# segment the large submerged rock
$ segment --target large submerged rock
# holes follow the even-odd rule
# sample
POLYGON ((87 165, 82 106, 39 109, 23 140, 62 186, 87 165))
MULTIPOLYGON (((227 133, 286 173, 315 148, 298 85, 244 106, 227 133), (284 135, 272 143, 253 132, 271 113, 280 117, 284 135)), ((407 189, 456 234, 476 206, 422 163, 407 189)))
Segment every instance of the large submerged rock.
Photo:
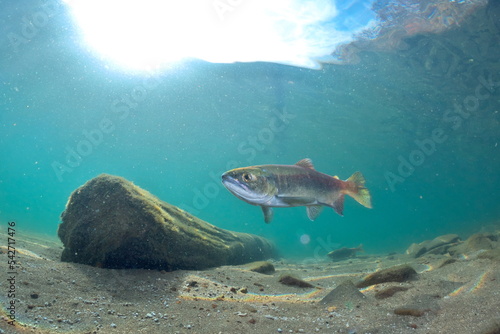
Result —
POLYGON ((201 220, 178 208, 160 200, 146 191, 121 177, 102 174, 86 183, 71 194, 65 210, 61 216, 62 222, 59 226, 58 234, 64 245, 61 260, 106 268, 137 268, 167 270, 186 269, 201 269, 215 266, 240 264, 273 257, 275 250, 271 242, 264 238, 254 235, 224 230, 201 220))

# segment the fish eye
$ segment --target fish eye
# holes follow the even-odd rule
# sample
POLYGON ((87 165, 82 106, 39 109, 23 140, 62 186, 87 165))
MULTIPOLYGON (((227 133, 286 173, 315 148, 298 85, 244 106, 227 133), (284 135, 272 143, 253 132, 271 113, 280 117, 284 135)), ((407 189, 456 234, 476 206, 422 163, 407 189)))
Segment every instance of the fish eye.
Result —
POLYGON ((256 177, 252 174, 248 173, 244 173, 242 176, 242 179, 246 182, 251 182, 256 180, 256 177))

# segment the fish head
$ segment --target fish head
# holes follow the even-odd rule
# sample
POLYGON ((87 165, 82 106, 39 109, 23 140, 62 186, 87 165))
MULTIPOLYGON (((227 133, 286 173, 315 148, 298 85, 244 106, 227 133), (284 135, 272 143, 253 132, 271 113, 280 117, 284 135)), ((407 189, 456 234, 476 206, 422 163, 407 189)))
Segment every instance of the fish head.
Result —
POLYGON ((265 168, 257 167, 247 167, 243 168, 238 168, 225 172, 222 176, 222 183, 233 195, 253 205, 267 205, 271 199, 272 200, 277 193, 277 188, 271 174, 265 168))

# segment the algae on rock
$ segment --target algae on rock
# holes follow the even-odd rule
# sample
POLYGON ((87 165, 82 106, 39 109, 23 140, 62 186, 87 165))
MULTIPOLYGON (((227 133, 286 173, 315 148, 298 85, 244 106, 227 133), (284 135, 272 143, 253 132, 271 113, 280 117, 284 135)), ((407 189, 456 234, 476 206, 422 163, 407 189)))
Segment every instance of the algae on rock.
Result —
POLYGON ((62 222, 59 226, 58 234, 64 245, 61 261, 81 263, 106 268, 137 268, 167 270, 186 269, 200 269, 217 266, 239 264, 270 258, 274 256, 275 250, 271 242, 264 238, 255 235, 224 230, 197 218, 179 208, 162 201, 151 194, 123 178, 105 174, 101 174, 76 190, 71 195, 64 211, 61 216, 62 222))

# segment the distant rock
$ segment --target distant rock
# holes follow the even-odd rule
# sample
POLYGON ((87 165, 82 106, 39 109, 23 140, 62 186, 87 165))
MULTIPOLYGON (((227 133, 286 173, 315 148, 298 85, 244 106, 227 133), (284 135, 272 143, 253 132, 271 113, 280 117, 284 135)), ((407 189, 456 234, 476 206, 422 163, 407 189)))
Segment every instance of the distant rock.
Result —
POLYGON ((363 245, 360 244, 358 247, 354 248, 349 248, 345 247, 331 251, 327 255, 333 261, 339 261, 355 257, 357 252, 364 252, 363 245))
POLYGON ((224 230, 201 220, 174 206, 162 201, 130 182, 120 177, 102 174, 74 191, 71 195, 64 211, 61 216, 62 222, 59 226, 58 234, 65 247, 60 260, 107 268, 139 268, 165 270, 169 271, 179 269, 202 269, 215 266, 240 264, 273 257, 275 249, 269 240, 255 235, 224 230))
POLYGON ((271 263, 267 261, 256 261, 244 265, 243 267, 248 270, 251 271, 263 274, 265 274, 269 275, 274 273, 275 272, 275 268, 272 263, 271 263))
POLYGON ((447 265, 457 262, 458 261, 454 258, 453 258, 450 257, 440 261, 436 266, 436 268, 441 268, 447 265))
MULTIPOLYGON (((496 248, 496 249, 489 250, 482 253, 478 255, 478 258, 484 259, 488 259, 496 261, 500 261, 500 248, 496 248)), ((500 334, 500 332, 498 333, 500 334)))
POLYGON ((348 303, 352 303, 365 300, 366 296, 358 290, 351 280, 346 280, 338 285, 338 286, 326 295, 320 302, 319 304, 332 306, 330 305, 342 306, 348 303))
POLYGON ((405 265, 400 265, 381 270, 368 275, 355 285, 356 287, 361 288, 377 284, 388 282, 402 282, 407 281, 416 277, 417 273, 411 266, 404 264, 405 265))
POLYGON ((472 235, 466 240, 462 243, 451 248, 449 250, 452 255, 465 254, 472 253, 481 250, 488 250, 493 249, 500 246, 498 240, 498 234, 494 233, 477 233, 472 235))
POLYGON ((407 254, 416 258, 428 254, 445 254, 448 250, 451 247, 458 243, 460 240, 459 236, 455 234, 448 234, 437 237, 432 240, 427 240, 422 242, 418 244, 414 243, 408 248, 406 252, 407 254))
POLYGON ((470 236, 464 243, 464 244, 469 250, 474 251, 483 249, 486 250, 495 248, 494 241, 497 241, 495 240, 494 240, 491 234, 489 234, 478 233, 470 236))

